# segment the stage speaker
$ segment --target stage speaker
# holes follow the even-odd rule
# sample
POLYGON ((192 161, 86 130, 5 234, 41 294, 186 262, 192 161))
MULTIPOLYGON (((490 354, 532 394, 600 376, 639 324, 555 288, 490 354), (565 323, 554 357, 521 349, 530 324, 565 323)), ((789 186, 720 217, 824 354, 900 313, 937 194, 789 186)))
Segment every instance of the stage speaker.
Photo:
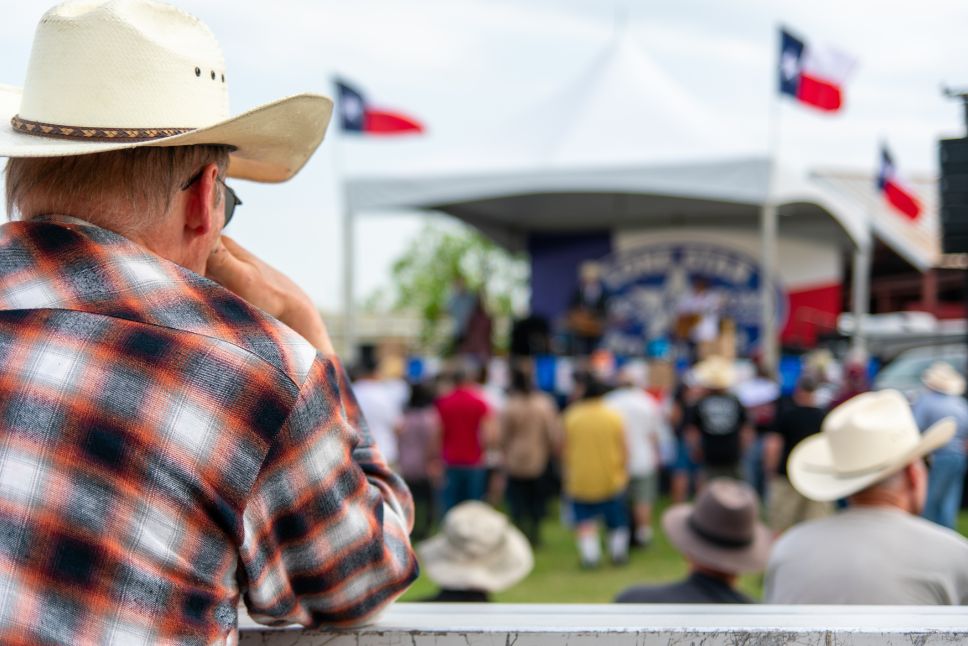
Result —
POLYGON ((943 253, 968 253, 968 138, 940 140, 940 160, 941 172, 940 193, 941 201, 940 212, 943 253))

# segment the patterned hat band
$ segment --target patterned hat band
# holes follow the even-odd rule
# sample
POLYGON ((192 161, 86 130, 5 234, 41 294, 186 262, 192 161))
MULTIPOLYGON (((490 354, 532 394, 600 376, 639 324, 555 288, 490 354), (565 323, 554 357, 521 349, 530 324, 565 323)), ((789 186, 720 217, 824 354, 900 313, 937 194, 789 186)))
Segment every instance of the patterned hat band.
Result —
POLYGON ((99 142, 138 142, 162 139, 194 131, 196 128, 95 128, 84 126, 69 126, 44 123, 27 120, 16 115, 11 118, 11 126, 17 131, 25 134, 44 137, 99 142))

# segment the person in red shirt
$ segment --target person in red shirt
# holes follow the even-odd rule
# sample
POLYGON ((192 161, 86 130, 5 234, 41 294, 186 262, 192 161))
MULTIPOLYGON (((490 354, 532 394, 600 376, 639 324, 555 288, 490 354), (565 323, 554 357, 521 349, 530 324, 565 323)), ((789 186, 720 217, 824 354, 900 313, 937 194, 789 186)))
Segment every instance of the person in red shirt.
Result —
POLYGON ((442 456, 445 467, 443 499, 445 511, 466 500, 482 500, 486 490, 486 468, 484 458, 484 448, 496 440, 496 422, 493 412, 476 387, 473 368, 466 366, 459 369, 455 376, 456 388, 435 402, 442 425, 442 456))

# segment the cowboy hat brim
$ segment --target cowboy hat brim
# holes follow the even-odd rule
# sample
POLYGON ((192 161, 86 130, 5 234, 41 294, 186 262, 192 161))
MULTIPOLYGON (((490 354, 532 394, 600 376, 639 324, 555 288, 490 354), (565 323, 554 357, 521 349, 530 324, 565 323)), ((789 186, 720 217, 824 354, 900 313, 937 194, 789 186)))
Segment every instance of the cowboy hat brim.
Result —
POLYGON ((695 506, 691 504, 680 504, 668 508, 662 517, 662 528, 669 540, 677 550, 699 564, 720 571, 731 573, 759 572, 765 568, 769 557, 772 541, 772 533, 765 525, 758 521, 754 527, 753 540, 747 547, 729 547, 719 546, 697 535, 689 526, 689 517, 695 506))
POLYGON ((930 389, 943 394, 954 396, 960 396, 964 394, 965 390, 965 383, 964 379, 949 379, 927 372, 921 378, 922 384, 930 389))
POLYGON ((952 418, 945 418, 928 428, 914 447, 871 471, 854 475, 837 474, 833 466, 833 460, 828 439, 822 432, 802 440, 791 452, 787 468, 789 478, 795 489, 808 498, 822 502, 832 501, 852 495, 895 473, 915 459, 932 452, 946 443, 955 435, 956 423, 952 418))
POLYGON ((234 146, 228 173, 231 177, 261 182, 283 182, 294 176, 305 164, 322 141, 332 115, 333 101, 327 97, 315 94, 301 94, 288 97, 263 105, 223 121, 182 134, 142 142, 91 142, 80 140, 36 136, 15 131, 9 124, 20 108, 21 88, 0 85, 0 157, 53 157, 82 155, 141 147, 156 147, 216 144, 234 146))

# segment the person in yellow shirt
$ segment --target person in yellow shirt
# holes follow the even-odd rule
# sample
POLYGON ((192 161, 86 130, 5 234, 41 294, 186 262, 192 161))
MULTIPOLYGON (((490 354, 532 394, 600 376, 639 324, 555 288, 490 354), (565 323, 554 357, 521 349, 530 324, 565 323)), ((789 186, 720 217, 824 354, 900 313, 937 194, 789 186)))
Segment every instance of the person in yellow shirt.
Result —
POLYGON ((626 442, 622 417, 604 403, 603 396, 608 390, 607 386, 593 377, 586 377, 583 398, 567 408, 564 417, 563 465, 564 469, 564 491, 571 501, 581 565, 584 569, 597 567, 601 559, 601 549, 599 541, 599 520, 603 518, 608 531, 607 540, 610 558, 614 564, 625 564, 628 559, 629 527, 624 497, 628 482, 626 442))

